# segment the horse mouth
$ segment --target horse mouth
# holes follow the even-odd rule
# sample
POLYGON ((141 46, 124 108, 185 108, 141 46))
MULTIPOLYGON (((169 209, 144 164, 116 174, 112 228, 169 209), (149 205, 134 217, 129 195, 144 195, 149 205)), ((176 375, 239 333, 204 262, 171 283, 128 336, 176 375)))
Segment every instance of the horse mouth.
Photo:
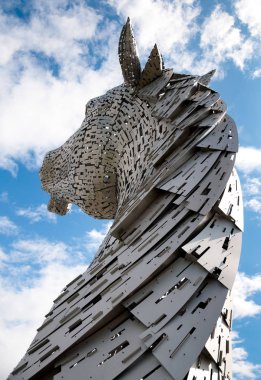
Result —
POLYGON ((67 213, 69 210, 69 204, 63 197, 52 194, 51 193, 51 197, 47 207, 49 212, 52 212, 62 216, 67 214, 67 213))

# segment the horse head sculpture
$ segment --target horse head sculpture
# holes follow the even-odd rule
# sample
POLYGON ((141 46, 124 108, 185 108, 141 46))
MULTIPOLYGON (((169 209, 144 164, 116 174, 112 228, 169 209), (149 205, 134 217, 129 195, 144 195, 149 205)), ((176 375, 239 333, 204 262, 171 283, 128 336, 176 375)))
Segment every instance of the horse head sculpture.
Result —
MULTIPOLYGON (((156 141, 161 140, 166 131, 166 120, 161 121, 151 113, 155 104, 155 98, 143 96, 142 89, 164 75, 165 81, 171 77, 173 70, 164 70, 163 61, 156 44, 153 48, 143 71, 141 72, 139 58, 137 54, 136 46, 129 18, 121 33, 119 44, 119 56, 124 80, 124 84, 109 91, 104 95, 89 101, 86 106, 86 115, 81 127, 74 135, 59 148, 47 153, 40 174, 43 188, 51 194, 49 210, 62 215, 66 213, 68 203, 75 203, 84 211, 96 218, 107 219, 114 219, 118 209, 132 195, 136 193, 141 185, 151 173, 152 169, 151 154, 154 150, 156 141)), ((168 128, 173 133, 173 125, 168 128)))
POLYGON ((231 379, 231 301, 230 294, 239 261, 243 221, 242 212, 242 199, 239 180, 233 167, 238 146, 236 125, 226 112, 226 107, 219 94, 207 86, 214 70, 202 76, 179 74, 165 68, 156 44, 143 70, 141 70, 129 18, 121 33, 119 45, 119 57, 125 83, 87 102, 85 119, 80 129, 59 148, 47 154, 40 173, 43 188, 51 194, 49 210, 64 215, 69 203, 75 203, 85 212, 97 218, 114 218, 114 223, 86 272, 69 283, 57 298, 24 357, 8 379, 83 380, 173 379, 178 380, 231 379))

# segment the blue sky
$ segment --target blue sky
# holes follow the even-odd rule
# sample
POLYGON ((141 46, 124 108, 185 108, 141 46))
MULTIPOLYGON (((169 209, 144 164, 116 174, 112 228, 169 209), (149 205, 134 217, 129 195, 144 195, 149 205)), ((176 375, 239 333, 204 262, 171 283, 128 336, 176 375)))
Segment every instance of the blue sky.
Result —
POLYGON ((261 102, 261 0, 210 1, 201 0, 131 0, 72 1, 62 0, 0 0, 0 76, 1 80, 0 107, 0 323, 0 356, 6 358, 0 369, 0 380, 4 380, 25 351, 57 294, 76 275, 84 271, 110 225, 109 221, 98 221, 84 214, 74 205, 67 216, 61 217, 48 213, 46 207, 49 197, 41 189, 38 173, 44 154, 48 151, 61 145, 80 125, 84 115, 85 104, 90 99, 121 83, 122 79, 117 54, 117 46, 120 30, 127 17, 131 16, 140 55, 143 64, 156 41, 165 59, 166 67, 173 67, 176 72, 202 74, 216 67, 216 73, 211 87, 220 92, 237 124, 240 138, 240 150, 236 161, 243 187, 245 204, 245 230, 242 257, 234 291, 234 379, 261 379, 260 345, 261 295, 260 227, 261 223, 261 136, 260 132, 261 118, 260 106, 261 102))

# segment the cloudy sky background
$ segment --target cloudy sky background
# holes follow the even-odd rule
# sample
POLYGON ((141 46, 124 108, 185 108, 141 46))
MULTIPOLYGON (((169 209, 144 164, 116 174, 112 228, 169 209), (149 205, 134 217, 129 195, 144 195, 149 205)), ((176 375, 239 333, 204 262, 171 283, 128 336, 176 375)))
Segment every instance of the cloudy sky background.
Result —
POLYGON ((117 54, 117 47, 120 30, 127 17, 132 19, 141 60, 143 64, 156 41, 165 59, 166 67, 173 67, 176 72, 202 74, 214 68, 218 69, 211 86, 221 93, 228 106, 229 112, 238 125, 241 146, 237 161, 237 165, 243 186, 245 203, 245 231, 242 257, 234 291, 234 379, 261 379, 260 341, 261 299, 260 231, 261 219, 261 133, 260 91, 261 77, 261 0, 212 1, 202 0, 141 0, 74 1, 60 0, 1 0, 0 5, 0 76, 1 82, 0 103, 0 357, 5 358, 0 369, 0 380, 4 380, 24 353, 57 294, 75 276, 84 271, 111 223, 107 221, 97 221, 84 214, 74 206, 67 217, 57 217, 46 210, 48 195, 41 190, 38 172, 43 156, 48 150, 58 147, 79 127, 83 118, 85 104, 90 99, 121 83, 122 79, 117 54))

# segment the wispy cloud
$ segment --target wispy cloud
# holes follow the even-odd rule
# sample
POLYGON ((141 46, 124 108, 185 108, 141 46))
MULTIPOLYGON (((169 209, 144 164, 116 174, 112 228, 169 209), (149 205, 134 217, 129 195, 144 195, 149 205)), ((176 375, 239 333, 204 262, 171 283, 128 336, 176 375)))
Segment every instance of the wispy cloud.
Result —
POLYGON ((260 178, 252 177, 247 177, 247 179, 245 183, 244 184, 244 191, 249 195, 257 195, 261 193, 261 182, 260 178))
POLYGON ((29 219, 30 223, 35 223, 41 221, 46 221, 55 223, 57 219, 55 214, 48 211, 46 204, 42 204, 34 208, 33 207, 25 208, 19 208, 16 212, 17 216, 22 216, 29 219))
MULTIPOLYGON (((11 154, 11 157, 10 155, 7 151, 5 152, 0 153, 0 168, 2 168, 9 171, 12 175, 14 178, 17 174, 18 170, 18 166, 16 162, 14 160, 11 154)), ((1 103, 0 106, 1 108, 1 103)))
POLYGON ((81 44, 83 40, 87 40, 95 36, 97 25, 101 18, 95 10, 89 7, 82 1, 73 2, 68 8, 68 2, 64 1, 63 3, 55 1, 51 2, 32 1, 29 20, 24 20, 3 12, 0 14, 1 26, 1 38, 4 43, 0 55, 0 61, 1 65, 10 63, 17 52, 23 53, 24 57, 17 56, 16 59, 27 58, 34 63, 42 65, 46 69, 52 69, 48 63, 58 64, 62 74, 71 68, 75 69, 71 74, 75 74, 75 70, 78 62, 82 68, 81 60, 82 48, 81 44), (55 62, 49 62, 43 57, 39 57, 39 53, 44 54, 46 59, 52 57, 55 62), (9 28, 5 27, 9 24, 9 28))
POLYGON ((261 212, 261 198, 260 196, 257 198, 253 198, 245 201, 245 207, 246 207, 252 211, 258 214, 260 214, 261 212))
POLYGON ((242 188, 243 186, 244 205, 247 209, 257 214, 261 214, 261 179, 260 175, 261 171, 261 149, 253 147, 240 147, 236 160, 236 166, 241 174, 242 188))
POLYGON ((235 10, 238 17, 242 22, 246 24, 249 30, 250 34, 254 37, 260 37, 261 35, 261 25, 260 20, 261 8, 261 4, 259 0, 236 0, 234 3, 235 10))
POLYGON ((1 267, 1 263, 3 260, 7 260, 7 256, 3 249, 0 247, 0 269, 1 267))
POLYGON ((236 165, 239 170, 244 174, 248 174, 255 171, 260 173, 261 171, 261 149, 260 149, 253 147, 240 147, 239 151, 236 158, 236 165))
MULTIPOLYGON (((40 271, 47 265, 51 263, 58 263, 65 266, 86 265, 92 258, 108 231, 112 223, 109 222, 102 225, 101 229, 94 229, 87 231, 85 236, 80 239, 74 239, 74 244, 67 244, 61 241, 51 241, 45 238, 40 237, 28 239, 17 238, 12 241, 9 246, 2 250, 1 258, 2 260, 2 269, 8 266, 8 272, 0 270, 0 274, 3 278, 16 279, 15 284, 18 287, 32 278, 39 276, 40 271)), ((6 217, 4 220, 6 226, 6 217)))
POLYGON ((46 313, 50 310, 53 301, 68 282, 85 270, 87 266, 79 265, 68 266, 61 263, 54 263, 50 262, 41 269, 37 278, 31 279, 30 284, 25 284, 18 289, 13 286, 11 282, 0 279, 0 294, 1 304, 0 327, 1 332, 0 337, 0 355, 6 359, 1 363, 0 373, 0 378, 5 379, 24 354, 32 340, 36 332, 36 328, 40 326, 46 313))
MULTIPOLYGON (((33 0, 25 10, 31 16, 26 19, 16 17, 11 11, 12 5, 5 5, 0 15, 0 42, 3 41, 0 56, 0 75, 2 94, 0 98, 0 166, 16 175, 18 167, 17 163, 21 162, 30 168, 38 167, 47 151, 60 145, 80 126, 84 113, 84 105, 89 98, 99 95, 122 82, 117 55, 117 47, 120 25, 117 19, 106 18, 106 14, 87 5, 84 1, 71 2, 65 1, 39 1, 33 0)), ((158 43, 166 60, 167 65, 174 66, 176 71, 186 71, 202 73, 210 69, 217 68, 219 73, 223 73, 225 62, 230 61, 244 70, 247 62, 257 56, 255 31, 256 20, 255 5, 250 11, 246 1, 237 1, 234 13, 228 13, 220 6, 213 7, 209 15, 202 15, 200 4, 197 0, 172 1, 158 0, 131 1, 107 0, 112 12, 118 13, 123 23, 129 15, 134 22, 135 32, 143 63, 154 43, 158 43), (251 33, 245 33, 238 19, 247 24, 251 33), (193 43, 199 41, 199 46, 195 49, 193 43)))
MULTIPOLYGON (((261 178, 253 177, 249 177, 247 174, 244 178, 243 191, 244 189, 244 206, 251 211, 256 213, 257 214, 261 214, 261 178)), ((260 216, 256 217, 259 218, 260 216)))
POLYGON ((222 9, 221 5, 217 5, 213 11, 203 24, 200 42, 201 47, 205 52, 207 58, 213 62, 213 65, 221 66, 222 63, 228 60, 232 60, 236 66, 243 70, 246 60, 252 56, 253 50, 253 46, 252 41, 244 37, 239 28, 235 26, 235 19, 233 15, 229 14, 222 9))
POLYGON ((0 216, 0 234, 7 235, 13 235, 17 234, 18 230, 18 229, 17 225, 8 218, 9 217, 4 216, 0 216))
POLYGON ((109 0, 108 3, 115 8, 117 12, 122 18, 124 23, 128 16, 129 16, 133 22, 135 29, 135 35, 139 48, 148 53, 153 47, 156 41, 158 43, 165 54, 170 55, 176 50, 181 47, 184 49, 192 37, 198 29, 197 18, 201 10, 196 0, 174 1, 161 1, 145 0, 141 2, 138 0, 131 1, 109 0))
POLYGON ((233 297, 233 313, 235 319, 240 319, 249 317, 253 317, 261 314, 261 306, 255 302, 254 297, 256 294, 261 292, 261 274, 249 275, 244 274, 246 273, 239 272, 236 277, 236 278, 232 293, 233 297))
POLYGON ((78 244, 70 245, 58 241, 54 242, 43 238, 31 239, 18 239, 12 243, 9 250, 0 250, 0 259, 3 265, 2 270, 0 264, 0 295, 2 312, 0 316, 0 327, 1 331, 0 342, 0 356, 7 358, 2 364, 0 370, 0 379, 4 379, 17 363, 24 353, 35 334, 37 328, 42 323, 43 317, 51 307, 52 301, 69 282, 76 276, 84 272, 91 254, 94 254, 112 224, 108 222, 100 229, 93 229, 86 232, 86 236, 78 244), (7 263, 9 271, 5 271, 7 263))
POLYGON ((168 65, 174 66, 176 70, 202 73, 213 68, 217 69, 217 76, 224 76, 224 64, 229 61, 242 70, 246 69, 246 63, 253 59, 256 53, 256 42, 252 35, 247 34, 238 22, 241 18, 240 3, 234 12, 227 13, 222 5, 213 3, 213 7, 209 14, 202 18, 202 10, 199 2, 195 0, 177 1, 168 1, 164 0, 160 1, 146 0, 141 3, 137 0, 130 2, 125 2, 118 0, 109 0, 109 4, 116 8, 117 13, 124 19, 129 15, 134 23, 138 45, 141 49, 143 54, 151 48, 156 41, 162 51, 168 65), (200 45, 195 48, 191 47, 198 37, 200 45))
MULTIPOLYGON (((261 292, 261 274, 247 275, 245 273, 239 272, 236 277, 236 280, 232 291, 233 301, 233 314, 235 320, 239 320, 246 319, 250 317, 257 317, 261 315, 261 305, 257 303, 254 299, 257 294, 261 292)), ((261 364, 252 363, 248 358, 248 354, 244 346, 244 342, 240 339, 238 331, 232 331, 232 342, 233 348, 232 352, 233 360, 233 373, 235 380, 258 380, 261 375, 261 364)))
POLYGON ((10 262, 22 262, 39 263, 42 265, 47 262, 61 262, 68 258, 69 256, 68 248, 66 244, 61 242, 51 242, 46 239, 33 239, 29 240, 21 240, 15 241, 12 245, 12 249, 10 253, 9 258, 10 262))
POLYGON ((8 201, 8 192, 4 191, 5 192, 0 193, 0 202, 7 203, 8 201))
POLYGON ((255 364, 249 361, 247 352, 243 346, 242 347, 243 342, 240 338, 237 331, 233 331, 233 336, 232 334, 233 339, 232 341, 233 349, 232 353, 233 357, 233 378, 236 380, 259 380, 261 373, 261 364, 255 364))
POLYGON ((253 79, 261 77, 261 68, 257 68, 259 69, 254 70, 252 74, 252 77, 253 79))
POLYGON ((105 237, 107 234, 112 224, 112 222, 106 222, 108 223, 104 223, 102 228, 101 230, 93 229, 87 232, 86 235, 85 242, 85 246, 87 249, 87 250, 92 252, 97 251, 97 250, 105 237))
POLYGON ((117 49, 111 49, 112 42, 116 48, 116 38, 113 32, 114 24, 109 25, 105 22, 101 23, 102 18, 95 9, 88 7, 84 1, 78 1, 69 5, 67 1, 56 1, 50 2, 32 1, 29 21, 18 18, 9 12, 0 14, 0 41, 4 40, 3 47, 0 53, 0 76, 2 89, 0 99, 0 121, 1 125, 0 138, 0 166, 8 170, 15 176, 17 171, 16 161, 21 161, 28 167, 35 167, 39 166, 46 151, 62 144, 80 125, 84 115, 84 106, 88 99, 101 94, 121 81, 117 60, 117 49), (96 48, 92 45, 98 44, 94 62, 92 50, 96 48), (99 69, 94 69, 95 65, 99 65, 99 69))

